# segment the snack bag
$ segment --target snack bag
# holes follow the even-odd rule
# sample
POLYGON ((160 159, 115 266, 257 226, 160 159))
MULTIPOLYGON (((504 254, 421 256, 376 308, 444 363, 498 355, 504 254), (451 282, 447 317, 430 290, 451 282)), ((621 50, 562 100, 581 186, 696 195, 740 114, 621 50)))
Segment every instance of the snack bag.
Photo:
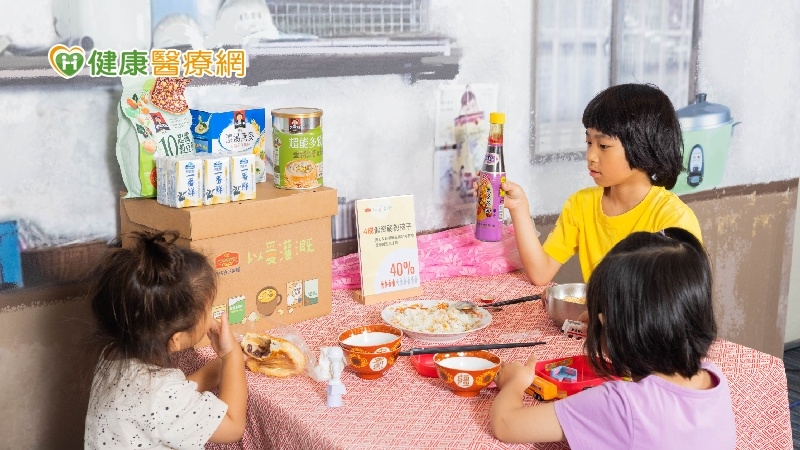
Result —
POLYGON ((194 141, 191 131, 191 116, 184 95, 184 89, 191 80, 187 78, 161 77, 122 77, 123 89, 118 111, 116 155, 127 190, 126 198, 139 197, 156 197, 157 174, 154 157, 163 156, 172 157, 194 153, 194 141))

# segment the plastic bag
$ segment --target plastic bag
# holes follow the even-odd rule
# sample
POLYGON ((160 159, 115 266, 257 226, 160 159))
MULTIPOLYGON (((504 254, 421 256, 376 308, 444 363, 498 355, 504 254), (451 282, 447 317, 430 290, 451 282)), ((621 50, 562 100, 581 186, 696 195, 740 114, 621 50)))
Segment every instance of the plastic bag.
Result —
POLYGON ((187 78, 122 77, 123 89, 118 110, 116 154, 127 191, 126 198, 139 197, 156 197, 157 174, 154 156, 177 156, 196 152, 191 129, 191 116, 184 95, 184 89, 191 80, 187 78))
MULTIPOLYGON (((315 370, 316 360, 308 346, 299 329, 293 326, 282 323, 269 316, 262 315, 256 312, 251 312, 245 320, 245 333, 255 333, 268 336, 281 338, 295 345, 304 354, 304 372, 311 377, 315 370)), ((237 336, 238 339, 244 336, 237 336)), ((303 372, 296 374, 299 375, 303 372)))

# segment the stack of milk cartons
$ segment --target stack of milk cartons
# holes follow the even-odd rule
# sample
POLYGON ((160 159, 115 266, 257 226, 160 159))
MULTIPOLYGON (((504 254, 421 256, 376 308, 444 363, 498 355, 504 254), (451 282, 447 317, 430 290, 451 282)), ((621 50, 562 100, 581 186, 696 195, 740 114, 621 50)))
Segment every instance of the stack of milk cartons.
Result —
POLYGON ((254 199, 256 195, 255 155, 249 152, 242 152, 228 155, 201 153, 172 157, 163 156, 155 158, 157 180, 157 202, 172 207, 181 208, 204 205, 210 205, 254 199))

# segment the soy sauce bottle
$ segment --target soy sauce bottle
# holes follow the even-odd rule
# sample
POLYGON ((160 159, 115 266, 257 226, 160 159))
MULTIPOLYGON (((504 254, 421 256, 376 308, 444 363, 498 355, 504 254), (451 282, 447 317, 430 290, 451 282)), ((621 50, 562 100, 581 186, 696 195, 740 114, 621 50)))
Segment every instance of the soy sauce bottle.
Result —
POLYGON ((503 155, 503 129, 505 121, 505 114, 493 111, 490 115, 490 124, 487 150, 477 185, 477 220, 475 230, 475 235, 478 240, 489 242, 496 242, 501 240, 503 221, 503 208, 505 193, 500 186, 506 179, 503 155))

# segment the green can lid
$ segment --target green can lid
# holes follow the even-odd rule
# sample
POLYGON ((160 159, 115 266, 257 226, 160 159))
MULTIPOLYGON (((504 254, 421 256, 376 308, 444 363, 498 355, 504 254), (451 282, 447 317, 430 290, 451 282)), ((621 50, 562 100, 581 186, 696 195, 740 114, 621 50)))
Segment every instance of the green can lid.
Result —
POLYGON ((711 128, 734 122, 730 110, 730 109, 724 105, 707 102, 705 93, 697 93, 695 103, 686 106, 677 110, 677 115, 683 131, 688 131, 711 128))
POLYGON ((499 124, 504 124, 505 122, 505 114, 503 113, 497 112, 493 112, 491 113, 490 114, 490 123, 499 124))
POLYGON ((290 118, 294 117, 303 118, 307 118, 320 117, 322 114, 322 110, 317 108, 295 107, 290 107, 286 108, 282 108, 274 109, 271 112, 273 117, 290 118))

